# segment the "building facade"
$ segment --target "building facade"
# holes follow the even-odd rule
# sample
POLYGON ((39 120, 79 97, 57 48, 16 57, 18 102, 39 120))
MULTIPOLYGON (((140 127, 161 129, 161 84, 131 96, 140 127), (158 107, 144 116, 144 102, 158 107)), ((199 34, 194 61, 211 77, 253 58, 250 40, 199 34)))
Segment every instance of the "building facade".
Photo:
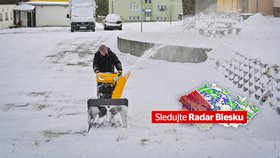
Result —
POLYGON ((62 1, 63 0, 41 1, 36 0, 28 2, 26 3, 33 6, 35 6, 36 10, 35 15, 36 13, 36 20, 35 18, 36 24, 36 26, 42 27, 51 26, 70 26, 70 22, 68 18, 67 19, 67 15, 69 12, 69 5, 68 0, 62 1))
POLYGON ((17 5, 11 4, 6 4, 4 5, 0 5, 0 29, 4 28, 8 28, 13 26, 14 21, 12 20, 14 19, 13 16, 14 16, 13 13, 13 8, 17 5))
POLYGON ((66 15, 69 13, 69 5, 68 0, 2 0, 0 3, 0 28, 7 28, 16 26, 17 27, 33 27, 40 26, 38 27, 51 26, 70 26, 70 22, 66 15))
POLYGON ((23 1, 28 1, 26 0, 1 0, 0 3, 0 29, 4 28, 8 28, 14 26, 14 14, 13 9, 17 4, 18 2, 23 1))
POLYGON ((273 13, 273 1, 275 0, 217 0, 217 12, 220 13, 231 11, 243 13, 260 13, 264 15, 272 15, 273 13))
POLYGON ((180 0, 141 0, 129 0, 109 0, 109 13, 114 13, 118 14, 122 17, 124 21, 141 21, 141 17, 145 21, 171 21, 178 20, 178 14, 183 12, 182 11, 182 1, 180 0), (143 13, 141 16, 141 8, 143 8, 142 13, 143 13))
POLYGON ((280 17, 280 0, 274 0, 273 11, 273 15, 276 17, 280 17))
POLYGON ((19 5, 18 5, 13 8, 14 16, 14 25, 17 27, 35 27, 36 25, 36 10, 35 6, 30 5, 26 3, 19 3, 19 5))

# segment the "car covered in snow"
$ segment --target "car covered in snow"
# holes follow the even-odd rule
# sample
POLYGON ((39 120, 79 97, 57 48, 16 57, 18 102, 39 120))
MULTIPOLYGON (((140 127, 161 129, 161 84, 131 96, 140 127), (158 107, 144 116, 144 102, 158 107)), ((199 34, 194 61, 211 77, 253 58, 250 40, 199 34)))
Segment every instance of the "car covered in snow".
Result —
POLYGON ((104 26, 104 30, 113 29, 117 29, 122 30, 122 20, 120 15, 116 14, 109 14, 105 17, 104 26))

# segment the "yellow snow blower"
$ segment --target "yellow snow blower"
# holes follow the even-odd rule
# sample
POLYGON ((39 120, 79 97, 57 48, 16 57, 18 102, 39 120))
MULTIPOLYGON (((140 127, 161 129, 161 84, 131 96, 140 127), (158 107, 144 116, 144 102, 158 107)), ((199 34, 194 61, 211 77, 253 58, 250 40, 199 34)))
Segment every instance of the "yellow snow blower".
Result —
POLYGON ((96 75, 97 89, 97 99, 89 99, 87 105, 88 103, 88 125, 89 123, 88 132, 92 126, 97 128, 107 126, 123 127, 127 127, 127 116, 128 100, 125 98, 121 98, 123 90, 125 86, 126 82, 129 77, 131 73, 129 72, 124 75, 121 75, 117 73, 99 73, 96 75))

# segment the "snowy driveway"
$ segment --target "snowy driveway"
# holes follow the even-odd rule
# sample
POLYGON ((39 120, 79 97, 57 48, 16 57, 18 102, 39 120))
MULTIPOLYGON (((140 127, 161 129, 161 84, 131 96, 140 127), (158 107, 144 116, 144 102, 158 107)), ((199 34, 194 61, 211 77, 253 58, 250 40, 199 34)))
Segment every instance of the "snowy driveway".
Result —
MULTIPOLYGON (((123 32, 119 31, 103 31, 100 25, 95 32, 80 32, 70 33, 68 28, 25 28, 13 30, 0 30, 0 37, 0 76, 1 80, 0 85, 0 157, 103 157, 228 157, 280 157, 280 138, 279 115, 267 105, 261 107, 261 113, 255 116, 252 122, 246 126, 236 129, 215 125, 210 131, 202 131, 192 125, 152 125, 150 120, 151 110, 177 110, 180 105, 177 100, 182 95, 205 83, 217 83, 223 87, 230 90, 235 94, 242 94, 242 91, 237 88, 214 69, 209 61, 199 64, 193 64, 173 63, 136 57, 119 52, 117 48, 117 36, 123 32), (95 80, 91 65, 93 55, 101 43, 107 44, 112 50, 116 52, 123 64, 124 70, 131 70, 132 74, 124 91, 124 97, 129 98, 129 128, 125 130, 115 129, 99 129, 86 134, 87 124, 86 100, 95 96, 95 80)), ((137 31, 138 25, 132 23, 125 26, 124 32, 130 32, 137 31)), ((147 26, 150 31, 155 31, 152 23, 147 26)), ((165 24, 162 31, 169 26, 165 24)))

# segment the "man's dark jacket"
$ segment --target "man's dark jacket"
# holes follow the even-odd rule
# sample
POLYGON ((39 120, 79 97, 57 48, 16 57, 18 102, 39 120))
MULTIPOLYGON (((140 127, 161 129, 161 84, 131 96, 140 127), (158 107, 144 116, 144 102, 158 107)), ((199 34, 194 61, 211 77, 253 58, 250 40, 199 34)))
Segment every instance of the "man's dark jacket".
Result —
POLYGON ((108 49, 108 54, 106 56, 102 56, 100 52, 98 51, 95 53, 93 61, 93 67, 94 73, 97 70, 99 70, 99 72, 110 72, 114 73, 114 66, 115 66, 117 70, 122 70, 122 67, 121 63, 118 58, 114 52, 112 52, 110 48, 106 48, 108 49))

